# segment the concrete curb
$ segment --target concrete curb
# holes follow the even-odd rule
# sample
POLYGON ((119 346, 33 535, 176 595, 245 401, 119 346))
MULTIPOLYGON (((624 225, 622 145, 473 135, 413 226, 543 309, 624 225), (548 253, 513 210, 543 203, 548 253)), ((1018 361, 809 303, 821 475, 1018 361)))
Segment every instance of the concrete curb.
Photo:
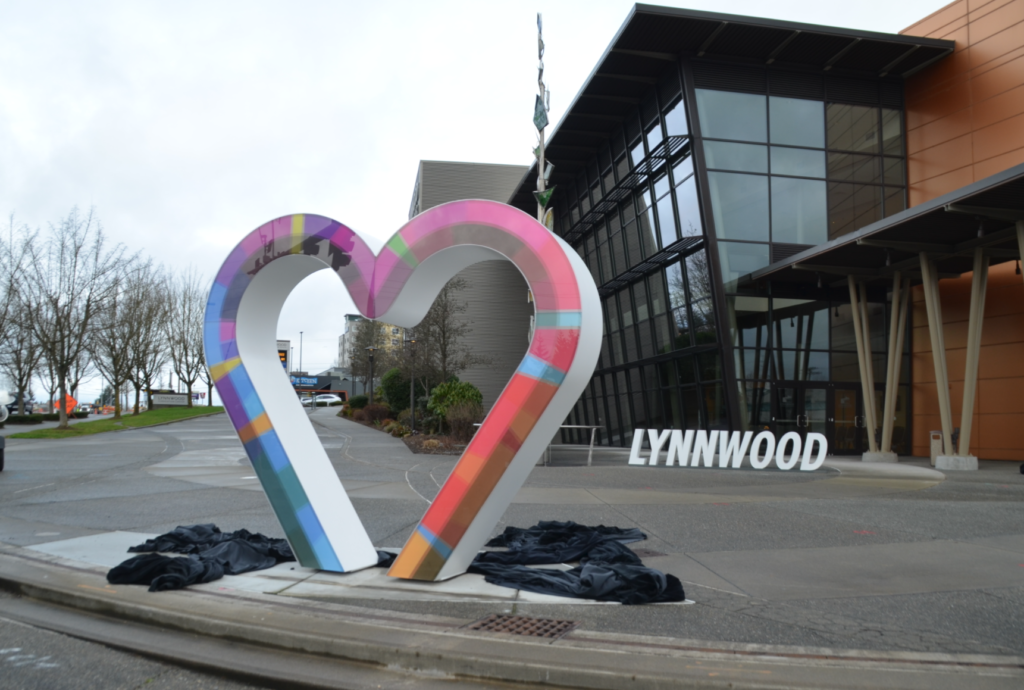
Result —
POLYGON ((278 596, 246 593, 230 589, 230 578, 190 590, 150 594, 140 587, 109 586, 102 569, 77 567, 56 557, 8 545, 0 545, 0 586, 32 599, 116 619, 292 653, 373 665, 388 670, 430 678, 447 677, 568 687, 657 689, 671 687, 736 688, 821 687, 962 687, 969 676, 971 687, 1011 687, 1024 681, 1024 658, 977 655, 927 654, 720 643, 671 638, 575 631, 556 641, 533 640, 466 630, 467 620, 289 599, 278 596))

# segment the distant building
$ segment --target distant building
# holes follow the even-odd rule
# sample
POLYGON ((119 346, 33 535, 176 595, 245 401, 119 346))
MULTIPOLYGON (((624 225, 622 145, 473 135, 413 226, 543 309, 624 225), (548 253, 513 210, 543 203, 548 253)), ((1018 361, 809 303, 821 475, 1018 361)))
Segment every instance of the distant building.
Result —
MULTIPOLYGON (((359 323, 366 320, 363 316, 356 314, 345 314, 344 333, 338 337, 338 369, 350 371, 352 364, 352 351, 356 338, 356 330, 359 323)), ((385 349, 389 350, 401 349, 405 336, 405 329, 394 325, 378 321, 378 323, 386 329, 384 345, 385 349)))
POLYGON ((280 361, 281 361, 282 365, 286 372, 290 372, 292 370, 291 365, 291 351, 290 340, 277 340, 277 349, 280 361))
MULTIPOLYGON (((476 352, 491 359, 491 364, 471 368, 459 374, 460 379, 474 384, 481 390, 485 410, 489 410, 523 358, 529 345, 530 320, 534 309, 528 301, 528 285, 516 267, 508 261, 495 260, 478 263, 460 272, 457 276, 466 280, 469 287, 460 297, 469 307, 463 317, 474 327, 468 345, 476 352)), ((435 206, 462 199, 484 199, 506 203, 528 170, 526 166, 434 161, 420 161, 410 209, 410 218, 435 206)))

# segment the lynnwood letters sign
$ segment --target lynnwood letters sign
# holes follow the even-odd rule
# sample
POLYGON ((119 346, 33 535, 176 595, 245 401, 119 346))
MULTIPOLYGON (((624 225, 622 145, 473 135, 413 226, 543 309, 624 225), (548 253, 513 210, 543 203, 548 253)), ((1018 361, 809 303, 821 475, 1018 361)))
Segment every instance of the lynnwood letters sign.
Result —
POLYGON ((787 432, 777 441, 773 432, 764 430, 755 436, 753 432, 735 432, 696 430, 650 430, 638 429, 634 433, 629 461, 629 465, 657 465, 662 448, 668 443, 665 466, 714 467, 716 455, 719 468, 740 468, 748 454, 751 467, 758 470, 767 468, 773 461, 779 470, 790 470, 799 465, 800 471, 812 471, 821 467, 827 454, 828 444, 826 437, 818 433, 807 433, 804 440, 797 432, 787 432), (640 457, 645 433, 650 445, 649 457, 640 457), (811 458, 816 446, 816 456, 811 458))

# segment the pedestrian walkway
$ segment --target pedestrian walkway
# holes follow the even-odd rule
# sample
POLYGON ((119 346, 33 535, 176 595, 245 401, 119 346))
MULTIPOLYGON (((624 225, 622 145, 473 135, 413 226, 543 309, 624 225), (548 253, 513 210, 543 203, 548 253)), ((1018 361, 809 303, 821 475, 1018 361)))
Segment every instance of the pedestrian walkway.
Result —
MULTIPOLYGON (((494 587, 470 574, 439 584, 395 581, 378 568, 345 574, 313 572, 293 563, 180 591, 150 594, 140 587, 108 586, 105 570, 128 557, 126 547, 180 524, 215 522, 224 528, 280 533, 236 437, 223 416, 75 442, 83 460, 68 465, 64 441, 18 444, 8 456, 9 471, 0 476, 0 573, 3 586, 26 594, 17 606, 0 601, 0 615, 31 621, 24 601, 51 602, 104 613, 110 644, 145 652, 143 625, 230 638, 288 653, 300 650, 326 660, 357 660, 407 672, 420 681, 452 676, 585 687, 723 687, 1019 687, 1024 680, 1024 641, 1019 635, 1024 598, 1024 481, 1015 464, 983 462, 979 473, 943 474, 917 459, 890 466, 832 458, 816 473, 628 466, 623 452, 605 449, 588 468, 576 449, 556 446, 551 467, 537 466, 495 530, 552 519, 641 528, 650 538, 631 545, 648 566, 679 576, 692 603, 635 607, 588 603, 494 587), (555 640, 481 631, 490 615, 567 621, 568 629, 555 640)), ((412 454, 401 440, 332 415, 309 418, 376 546, 400 548, 458 458, 412 454)), ((266 668, 268 682, 288 683, 266 668)))

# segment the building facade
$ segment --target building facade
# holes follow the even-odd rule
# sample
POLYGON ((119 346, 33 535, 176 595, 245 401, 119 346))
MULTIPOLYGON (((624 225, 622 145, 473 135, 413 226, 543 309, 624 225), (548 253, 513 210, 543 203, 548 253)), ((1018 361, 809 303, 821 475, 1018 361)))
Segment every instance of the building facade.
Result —
MULTIPOLYGON (((983 243, 977 220, 946 208, 1016 184, 1024 128, 1001 122, 1016 133, 982 151, 993 135, 966 121, 1011 119, 1024 108, 1023 41, 998 33, 1024 28, 1024 1, 993 2, 1002 19, 986 21, 959 1, 900 36, 659 7, 636 5, 550 138, 547 157, 555 163, 555 231, 575 248, 590 268, 604 301, 605 335, 598 369, 567 423, 601 425, 604 444, 629 445, 635 429, 688 428, 824 432, 834 453, 921 452, 929 431, 941 428, 953 437, 952 409, 939 425, 932 412, 945 398, 928 390, 930 326, 920 315, 930 277, 954 278, 942 280, 942 297, 972 291, 971 267, 992 265, 993 276, 1014 273, 1013 208, 995 211, 983 243), (972 154, 966 158, 935 149, 938 139, 964 137, 964 127, 974 132, 972 154), (1000 104, 960 99, 964 79, 983 82, 1000 104), (983 58, 975 54, 970 29, 981 22, 990 34, 983 58), (976 73, 982 59, 998 64, 976 73)), ((1024 459, 1024 443, 987 445, 984 421, 973 445, 985 457, 1024 459)), ((980 321, 982 334, 993 330, 994 309, 1017 331, 1024 330, 1019 307, 991 307, 980 321)), ((509 202, 532 213, 534 168, 509 202)), ((1006 402, 1024 414, 1023 386, 1006 402)), ((1005 280, 1008 296, 1023 285, 1005 280)), ((583 442, 582 435, 567 431, 565 440, 583 442)))
MULTIPOLYGON (((533 308, 528 299, 528 285, 516 267, 508 261, 483 261, 463 270, 456 276, 466 281, 466 288, 458 298, 466 303, 466 311, 462 316, 472 329, 465 343, 488 362, 460 372, 460 379, 474 384, 481 390, 485 411, 490 409, 510 379, 528 349, 533 308)), ((421 161, 410 207, 410 218, 437 205, 463 199, 480 199, 505 202, 523 178, 528 166, 482 164, 441 161, 421 161)))
MULTIPOLYGON (((905 87, 910 204, 921 204, 1024 163, 1024 0, 955 2, 906 29, 905 33, 956 41, 953 55, 907 79, 905 87)), ((974 424, 978 434, 977 455, 987 458, 1020 460, 1023 454, 1017 430, 1024 426, 1024 362, 1024 285, 1013 261, 991 266, 982 334, 974 424)), ((913 329, 913 454, 928 455, 929 432, 940 428, 931 345, 927 332, 924 297, 920 288, 914 293, 913 329)), ((953 418, 962 416, 960 396, 963 386, 969 299, 972 274, 939 282, 943 301, 953 307, 944 313, 950 385, 954 391, 951 401, 953 418)))
MULTIPOLYGON (((359 323, 367 319, 361 315, 357 314, 344 314, 345 321, 344 332, 339 336, 338 345, 338 370, 351 371, 353 350, 357 338, 356 331, 359 323)), ((380 327, 384 329, 383 338, 383 348, 390 351, 402 349, 405 339, 406 329, 389 323, 380 322, 380 327)))

